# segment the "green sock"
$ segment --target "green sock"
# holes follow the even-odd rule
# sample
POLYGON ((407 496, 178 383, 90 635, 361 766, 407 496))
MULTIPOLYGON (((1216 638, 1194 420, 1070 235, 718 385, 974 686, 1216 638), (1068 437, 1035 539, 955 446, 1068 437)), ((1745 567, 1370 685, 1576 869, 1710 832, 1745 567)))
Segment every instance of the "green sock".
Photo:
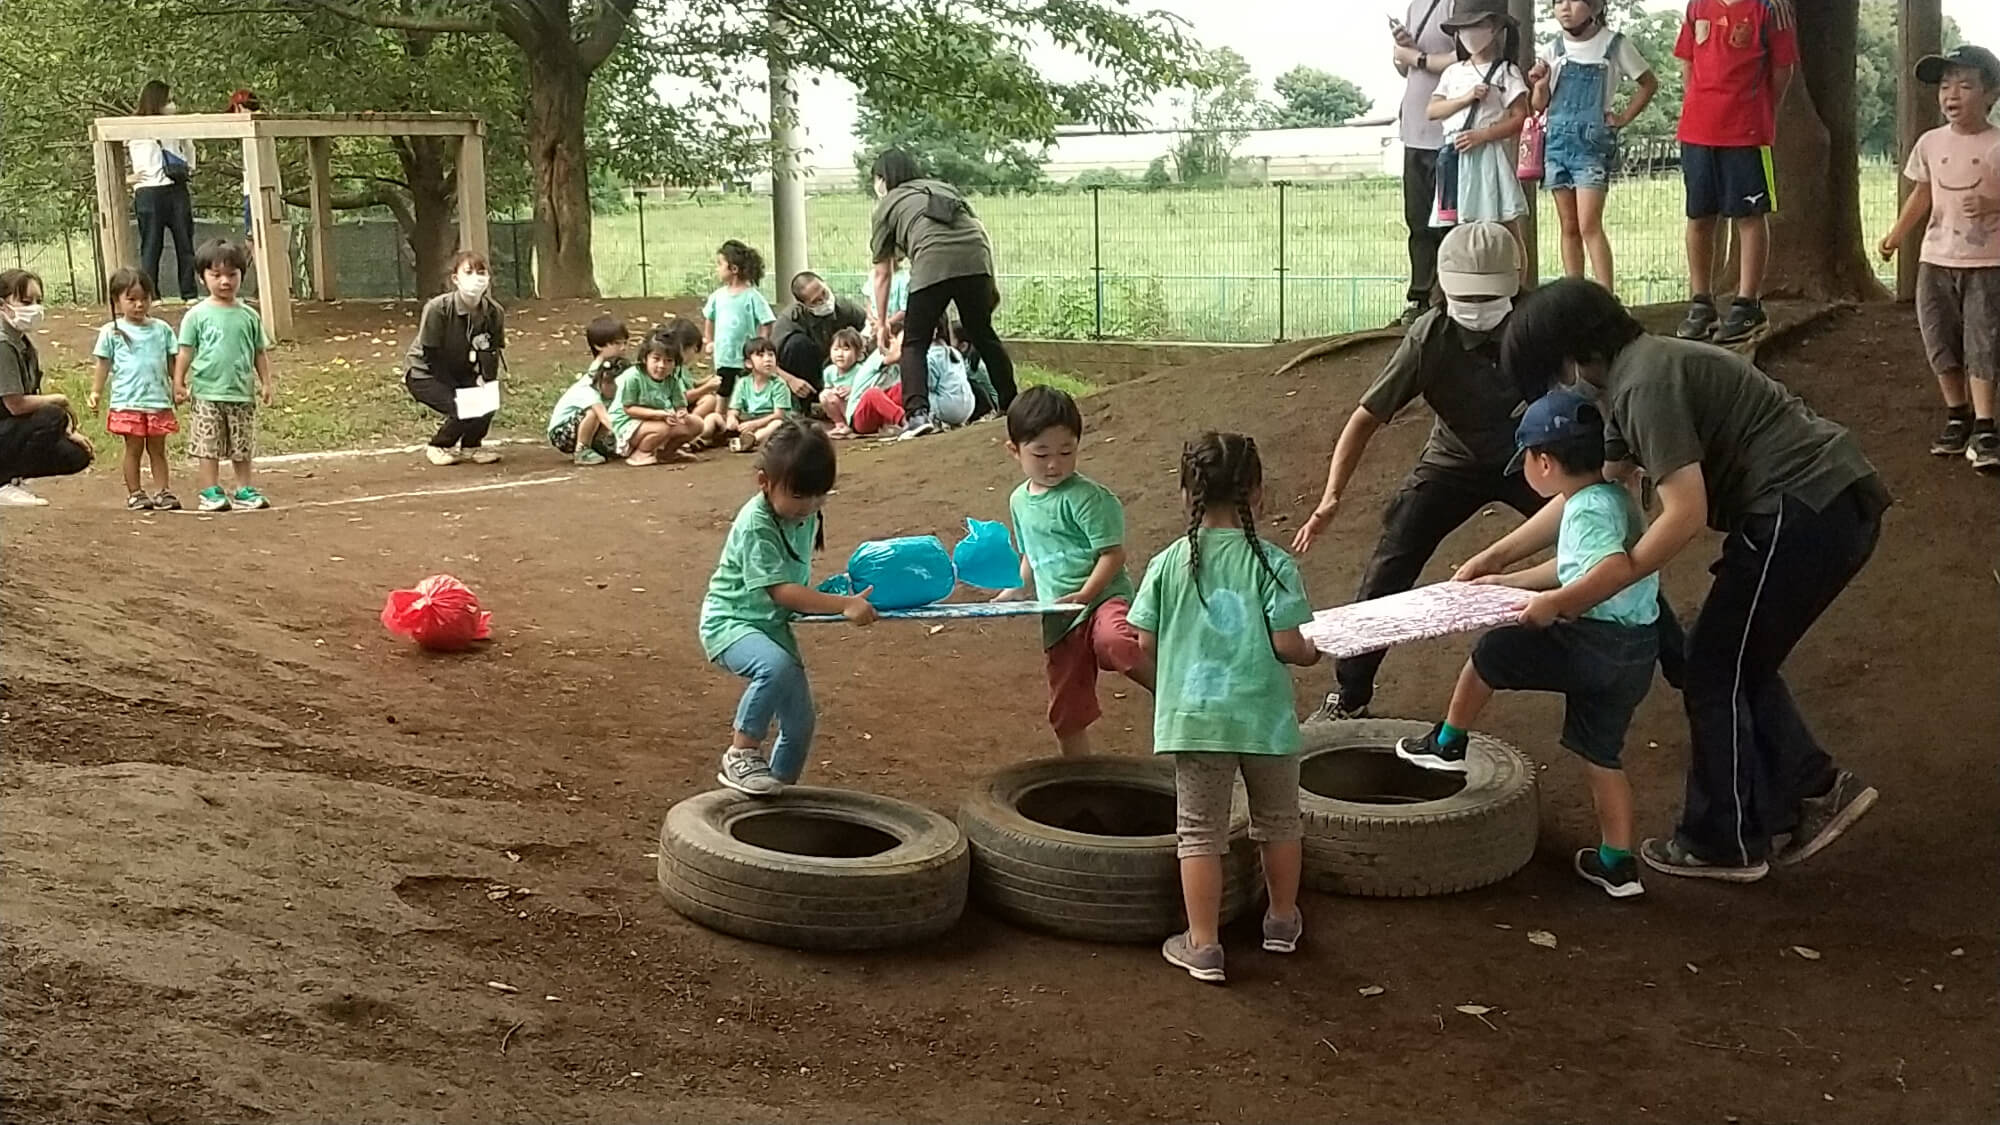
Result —
POLYGON ((1449 747, 1458 745, 1466 740, 1467 732, 1459 729, 1446 722, 1440 724, 1440 728, 1437 738, 1440 746, 1449 747))
POLYGON ((1628 850, 1619 848, 1601 842, 1598 851, 1600 862, 1606 869, 1615 869, 1618 863, 1631 857, 1632 853, 1628 850))

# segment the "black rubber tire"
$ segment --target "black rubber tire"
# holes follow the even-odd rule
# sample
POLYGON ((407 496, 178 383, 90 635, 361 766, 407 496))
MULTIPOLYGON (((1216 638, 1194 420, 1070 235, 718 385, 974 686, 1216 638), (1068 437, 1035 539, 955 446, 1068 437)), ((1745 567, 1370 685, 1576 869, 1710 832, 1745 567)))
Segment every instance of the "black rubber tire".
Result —
MULTIPOLYGON (((1070 831, 1030 819, 1020 811, 1020 800, 1037 789, 1059 782, 1140 787, 1174 797, 1174 768, 1170 757, 1101 756, 1034 760, 1004 769, 981 779, 959 813, 959 823, 973 852, 973 896, 992 913, 1015 923, 1055 935, 1104 942, 1157 942, 1186 928, 1175 833, 1117 837, 1070 831)), ((1224 858, 1225 881, 1221 920, 1226 923, 1261 901, 1263 885, 1256 847, 1247 837, 1248 813, 1240 788, 1231 813, 1231 850, 1224 858)))
POLYGON ((854 950, 899 946, 935 937, 950 929, 964 913, 970 862, 965 840, 951 819, 925 808, 887 797, 847 790, 794 786, 775 797, 751 798, 726 789, 706 792, 674 804, 661 825, 657 880, 673 909, 703 926, 746 939, 806 950, 854 950), (879 854, 842 858, 796 854, 747 843, 733 833, 745 823, 764 814, 798 811, 888 834, 896 843, 879 854))
MULTIPOLYGON (((1314 889, 1339 894, 1384 897, 1412 897, 1453 893, 1497 883, 1521 869, 1534 854, 1539 823, 1537 787, 1533 765, 1511 745, 1476 732, 1471 734, 1464 788, 1451 796, 1402 804, 1361 803, 1330 798, 1302 788, 1301 810, 1304 827, 1304 884, 1314 889)), ((1404 720, 1354 720, 1305 724, 1303 728, 1302 775, 1310 779, 1316 757, 1364 747, 1391 753, 1398 738, 1425 736, 1429 723, 1404 720)))

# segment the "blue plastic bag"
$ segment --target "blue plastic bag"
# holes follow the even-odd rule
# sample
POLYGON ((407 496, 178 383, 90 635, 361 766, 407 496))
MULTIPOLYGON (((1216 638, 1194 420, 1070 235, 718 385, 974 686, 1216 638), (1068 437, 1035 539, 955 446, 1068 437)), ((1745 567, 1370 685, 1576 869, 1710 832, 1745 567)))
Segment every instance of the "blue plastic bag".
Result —
POLYGON ((957 586, 951 557, 936 536, 910 536, 861 543, 848 560, 847 575, 853 589, 869 589, 868 602, 878 609, 906 609, 929 604, 947 598, 957 586))
POLYGON ((952 558, 959 580, 973 586, 995 591, 1013 589, 1020 584, 1021 558, 1012 545, 1009 530, 1004 523, 967 518, 968 533, 953 549, 952 558))

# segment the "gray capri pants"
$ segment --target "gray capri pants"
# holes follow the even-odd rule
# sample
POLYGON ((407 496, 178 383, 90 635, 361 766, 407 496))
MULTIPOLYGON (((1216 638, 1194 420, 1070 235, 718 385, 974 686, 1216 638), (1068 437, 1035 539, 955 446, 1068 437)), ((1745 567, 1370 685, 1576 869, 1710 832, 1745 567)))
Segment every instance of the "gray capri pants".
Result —
POLYGON ((1251 838, 1261 843, 1286 842, 1302 838, 1299 804, 1300 758, 1294 754, 1246 754, 1188 751, 1174 753, 1176 777, 1178 857, 1223 856, 1229 849, 1230 816, 1235 778, 1241 772, 1248 796, 1251 838))

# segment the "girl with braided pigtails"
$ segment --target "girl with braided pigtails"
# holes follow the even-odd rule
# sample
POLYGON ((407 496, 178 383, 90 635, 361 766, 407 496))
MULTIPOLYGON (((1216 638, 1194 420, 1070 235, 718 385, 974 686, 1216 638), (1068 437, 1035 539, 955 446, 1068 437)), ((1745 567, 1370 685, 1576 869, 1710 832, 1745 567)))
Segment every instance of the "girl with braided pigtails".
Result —
POLYGON ((1183 449, 1179 481, 1190 516, 1187 534, 1152 559, 1129 616, 1143 648, 1156 658, 1155 752, 1175 754, 1178 844, 1188 930, 1165 941, 1162 955, 1200 981, 1223 982, 1224 957, 1218 931, 1232 789, 1239 772, 1248 790, 1252 837, 1260 844, 1270 904, 1263 921, 1262 949, 1279 954, 1295 951, 1304 929, 1297 901, 1301 864, 1298 752, 1301 744, 1287 664, 1311 666, 1320 655, 1298 628, 1313 617, 1296 564, 1282 549, 1258 537, 1255 519, 1263 497, 1261 464, 1254 440, 1241 434, 1207 432, 1183 449))

